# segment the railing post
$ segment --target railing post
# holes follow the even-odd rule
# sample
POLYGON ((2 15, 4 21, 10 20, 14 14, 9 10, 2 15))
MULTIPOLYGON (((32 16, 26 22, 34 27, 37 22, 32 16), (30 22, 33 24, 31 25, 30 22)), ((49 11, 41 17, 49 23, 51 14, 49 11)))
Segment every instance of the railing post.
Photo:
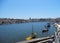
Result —
POLYGON ((59 37, 57 32, 55 32, 55 43, 59 43, 59 37))

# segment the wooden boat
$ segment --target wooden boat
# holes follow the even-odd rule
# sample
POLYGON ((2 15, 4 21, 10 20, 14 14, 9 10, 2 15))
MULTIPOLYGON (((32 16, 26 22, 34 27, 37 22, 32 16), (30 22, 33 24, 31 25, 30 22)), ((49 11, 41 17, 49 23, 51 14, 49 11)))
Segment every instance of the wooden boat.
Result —
POLYGON ((48 32, 48 29, 44 29, 44 30, 41 31, 43 32, 48 32))
POLYGON ((46 29, 42 30, 42 32, 48 32, 48 31, 50 27, 50 23, 47 23, 47 25, 43 27, 46 29))
POLYGON ((34 33, 33 28, 33 24, 32 27, 32 34, 30 36, 26 37, 26 40, 31 40, 35 38, 36 38, 37 34, 38 33, 34 33))
POLYGON ((49 22, 48 24, 47 22, 47 28, 50 28, 51 27, 49 22))
POLYGON ((31 34, 30 36, 26 37, 26 40, 31 40, 35 38, 36 38, 37 34, 35 33, 31 34))

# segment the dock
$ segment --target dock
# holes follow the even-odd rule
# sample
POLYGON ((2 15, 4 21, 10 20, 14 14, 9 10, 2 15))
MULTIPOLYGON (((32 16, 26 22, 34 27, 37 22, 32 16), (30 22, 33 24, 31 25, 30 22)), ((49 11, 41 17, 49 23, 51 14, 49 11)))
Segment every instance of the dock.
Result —
POLYGON ((17 43, 42 43, 49 42, 53 42, 54 40, 54 35, 49 36, 40 38, 36 38, 28 41, 16 42, 17 43))

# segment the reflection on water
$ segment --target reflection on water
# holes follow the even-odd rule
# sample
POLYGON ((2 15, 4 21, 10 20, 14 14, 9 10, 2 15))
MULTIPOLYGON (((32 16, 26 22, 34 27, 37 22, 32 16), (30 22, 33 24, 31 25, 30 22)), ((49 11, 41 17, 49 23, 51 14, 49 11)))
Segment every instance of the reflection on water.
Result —
POLYGON ((53 35, 55 30, 54 25, 53 27, 53 23, 51 26, 48 32, 42 33, 43 28, 44 30, 44 24, 45 26, 47 22, 36 22, 32 23, 27 23, 15 24, 4 25, 0 25, 0 43, 14 43, 18 41, 21 41, 26 40, 24 39, 32 33, 32 25, 33 23, 34 32, 37 32, 38 36, 37 34, 37 39, 39 37, 43 37, 53 35))

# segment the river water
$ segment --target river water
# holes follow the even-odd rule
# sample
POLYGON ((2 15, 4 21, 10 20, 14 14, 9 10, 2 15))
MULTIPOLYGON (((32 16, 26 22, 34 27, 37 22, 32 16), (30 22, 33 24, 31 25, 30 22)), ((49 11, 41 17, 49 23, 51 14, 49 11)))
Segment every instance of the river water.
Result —
POLYGON ((53 35, 54 35, 55 30, 56 31, 52 23, 51 22, 51 27, 50 27, 48 32, 43 33, 42 31, 44 28, 44 26, 48 23, 46 22, 34 22, 30 23, 26 23, 14 24, 2 25, 0 25, 0 43, 15 43, 16 42, 26 40, 24 39, 32 33, 32 24, 33 26, 34 32, 38 33, 37 34, 37 38, 42 37, 53 35))

